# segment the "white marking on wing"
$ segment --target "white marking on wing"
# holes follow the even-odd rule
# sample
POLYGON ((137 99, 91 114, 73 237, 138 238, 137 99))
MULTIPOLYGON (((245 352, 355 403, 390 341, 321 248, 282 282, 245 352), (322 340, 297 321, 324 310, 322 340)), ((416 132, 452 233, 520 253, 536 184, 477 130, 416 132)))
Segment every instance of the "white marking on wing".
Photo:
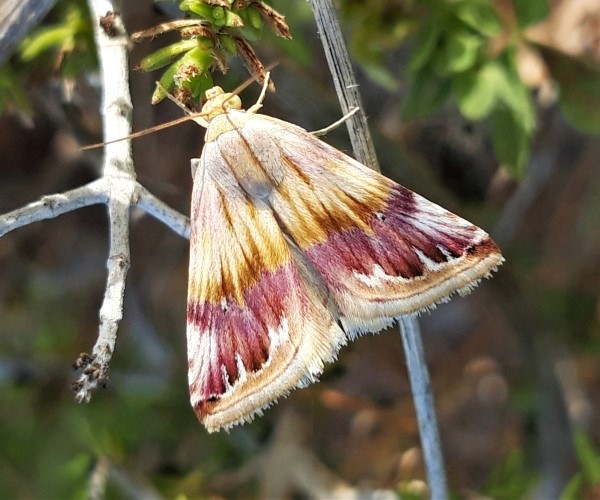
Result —
POLYGON ((379 286, 383 283, 381 282, 390 281, 397 278, 386 274, 382 267, 376 264, 373 267, 371 274, 367 275, 360 273, 355 271, 353 274, 357 279, 369 287, 374 288, 379 286))
POLYGON ((444 255, 446 259, 441 262, 436 262, 425 255, 420 249, 413 247, 413 250, 419 258, 421 262, 425 265, 428 271, 438 271, 444 268, 450 262, 457 259, 457 257, 453 256, 446 248, 441 245, 436 245, 439 251, 444 255))
POLYGON ((236 358, 236 362, 238 373, 238 383, 242 383, 246 382, 248 376, 247 371, 243 363, 242 356, 238 353, 236 353, 235 358, 236 358))
POLYGON ((232 385, 230 382, 229 376, 227 372, 226 368, 224 364, 221 364, 220 369, 223 382, 225 386, 225 392, 229 391, 232 387, 232 385))
POLYGON ((289 341, 289 326, 287 318, 283 317, 278 327, 276 328, 268 328, 268 335, 271 342, 271 350, 275 349, 279 346, 289 341))

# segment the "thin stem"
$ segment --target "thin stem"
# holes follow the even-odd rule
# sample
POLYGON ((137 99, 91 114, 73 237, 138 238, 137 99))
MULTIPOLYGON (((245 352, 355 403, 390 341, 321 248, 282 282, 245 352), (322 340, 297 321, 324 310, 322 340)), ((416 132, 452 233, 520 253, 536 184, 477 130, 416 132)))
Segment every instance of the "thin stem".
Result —
MULTIPOLYGON (((399 323, 408 369, 417 417, 431 497, 440 500, 448 499, 448 493, 439 433, 429 375, 424 352, 419 324, 415 316, 403 316, 399 323)), ((343 112, 347 113, 355 105, 362 109, 346 122, 356 159, 375 170, 380 170, 361 101, 351 64, 332 1, 328 0, 310 0, 323 46, 343 112)))
POLYGON ((414 404, 418 421, 425 464, 429 481, 430 494, 432 499, 444 499, 448 498, 447 486, 440 439, 435 409, 435 404, 431 388, 429 373, 427 367, 419 323, 414 316, 401 316, 399 325, 409 373, 414 404))
POLYGON ((310 0, 320 36, 339 101, 344 115, 348 114, 353 108, 359 108, 359 112, 346 122, 353 150, 357 160, 375 170, 380 170, 373 142, 369 132, 367 120, 358 86, 333 4, 330 0, 310 0))

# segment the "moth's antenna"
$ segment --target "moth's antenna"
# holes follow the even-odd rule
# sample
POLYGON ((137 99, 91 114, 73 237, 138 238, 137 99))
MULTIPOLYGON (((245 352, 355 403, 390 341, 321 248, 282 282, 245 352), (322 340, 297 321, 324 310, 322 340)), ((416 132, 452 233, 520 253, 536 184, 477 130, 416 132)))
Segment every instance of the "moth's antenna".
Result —
POLYGON ((135 139, 161 130, 169 128, 188 121, 193 121, 197 117, 190 115, 161 124, 151 127, 142 131, 136 132, 129 135, 128 136, 113 140, 84 146, 79 149, 83 151, 95 149, 110 144, 116 143, 125 140, 135 139))
MULTIPOLYGON (((276 67, 279 63, 279 61, 276 61, 266 66, 265 71, 266 71, 265 76, 265 80, 263 83, 263 88, 266 84, 268 87, 268 83, 270 80, 270 71, 276 67)), ((245 81, 245 82, 241 84, 232 91, 233 95, 237 95, 255 81, 251 77, 245 81)))
POLYGON ((169 128, 188 121, 195 121, 202 117, 202 113, 194 113, 172 95, 158 82, 155 84, 164 91, 166 97, 173 102, 185 112, 187 116, 180 118, 161 124, 151 127, 142 131, 136 132, 125 137, 105 142, 85 146, 81 148, 81 151, 95 149, 110 144, 126 140, 134 139, 162 130, 169 128))
MULTIPOLYGON (((155 83, 164 91, 166 97, 182 109, 187 116, 158 125, 149 128, 142 131, 136 132, 125 137, 104 142, 89 145, 81 147, 82 151, 94 149, 125 140, 135 139, 189 121, 195 121, 198 123, 200 118, 202 117, 202 113, 194 113, 179 101, 158 82, 155 83)), ((266 90, 270 81, 270 69, 274 68, 278 63, 276 62, 266 67, 267 71, 265 75, 265 79, 262 90, 257 103, 248 110, 254 112, 261 107, 266 94, 266 90)), ((232 91, 232 96, 224 100, 224 102, 236 95, 249 86, 255 80, 249 79, 232 91)), ((199 123, 206 128, 206 123, 199 123)))

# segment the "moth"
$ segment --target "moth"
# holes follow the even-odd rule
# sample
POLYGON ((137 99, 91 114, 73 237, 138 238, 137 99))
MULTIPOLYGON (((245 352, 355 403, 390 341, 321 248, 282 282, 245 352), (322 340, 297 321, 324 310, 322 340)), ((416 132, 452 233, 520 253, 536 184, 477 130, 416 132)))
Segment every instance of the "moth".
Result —
POLYGON ((215 87, 207 92, 207 99, 198 122, 206 128, 205 144, 200 160, 193 160, 193 181, 187 327, 190 398, 195 412, 210 433, 250 421, 292 390, 315 382, 327 363, 333 361, 341 347, 362 333, 379 331, 391 325, 401 315, 417 313, 447 300, 452 293, 466 294, 504 261, 500 250, 485 231, 363 165, 298 126, 258 113, 265 92, 254 106, 244 112, 239 97, 215 87))

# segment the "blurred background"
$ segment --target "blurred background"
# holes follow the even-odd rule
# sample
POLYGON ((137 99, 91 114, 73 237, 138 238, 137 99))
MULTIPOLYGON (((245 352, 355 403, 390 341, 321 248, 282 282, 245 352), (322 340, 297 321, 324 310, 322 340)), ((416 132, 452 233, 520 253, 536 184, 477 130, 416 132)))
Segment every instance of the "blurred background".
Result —
MULTIPOLYGON (((600 496, 599 364, 600 304, 600 139, 600 4, 595 0, 463 0, 459 1, 341 0, 337 3, 384 174, 493 233, 508 262, 466 298, 457 298, 420 317, 451 489, 458 498, 594 498, 600 496)), ((94 345, 106 276, 108 228, 104 205, 77 211, 11 232, 0 239, 0 498, 87 497, 105 489, 107 498, 227 498, 390 497, 419 498, 425 494, 425 478, 410 388, 398 329, 363 337, 342 350, 337 362, 327 368, 320 383, 295 392, 250 424, 210 436, 197 421, 188 400, 185 330, 188 242, 142 212, 132 211, 131 254, 124 313, 107 389, 96 392, 90 404, 76 405, 71 389, 74 359, 94 345)), ((60 2, 28 33, 81 21, 68 51, 47 49, 34 58, 31 38, 16 44, 0 69, 0 214, 49 194, 77 187, 98 177, 102 151, 81 153, 80 146, 101 141, 101 119, 91 31, 84 3, 60 2)), ((272 74, 278 91, 268 94, 263 112, 315 131, 333 122, 341 113, 307 2, 271 2, 287 20, 294 40, 286 41, 268 34, 251 43, 263 63, 279 62, 272 74)), ((190 159, 201 154, 203 131, 192 122, 134 140, 135 165, 140 183, 172 207, 188 215, 191 190, 190 159)), ((170 102, 149 105, 158 73, 135 71, 144 56, 176 39, 172 34, 131 46, 131 82, 135 131, 179 117, 182 112, 170 102)), ((172 18, 150 2, 128 1, 120 12, 130 34, 172 18)), ((215 73, 215 82, 229 91, 249 76, 235 57, 226 76, 215 73)), ((343 126, 324 139, 342 150, 351 151, 343 126)), ((242 93, 243 103, 253 103, 260 89, 256 84, 242 93)))

